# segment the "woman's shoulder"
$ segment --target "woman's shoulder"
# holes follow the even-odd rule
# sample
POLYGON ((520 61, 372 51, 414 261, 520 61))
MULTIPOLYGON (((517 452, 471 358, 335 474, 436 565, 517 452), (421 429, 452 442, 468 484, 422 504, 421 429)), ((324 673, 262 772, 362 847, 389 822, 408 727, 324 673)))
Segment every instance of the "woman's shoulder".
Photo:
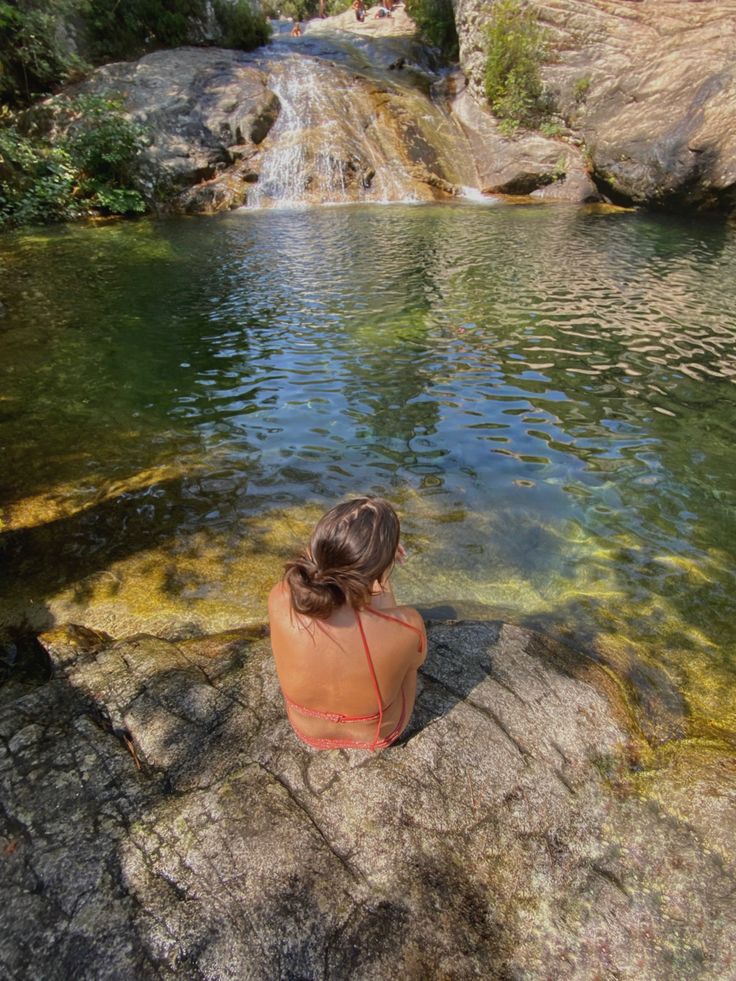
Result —
POLYGON ((272 589, 269 594, 268 601, 268 605, 269 617, 282 616, 290 612, 291 608, 291 597, 288 585, 281 579, 272 589))
POLYGON ((425 627, 423 618, 418 610, 410 606, 398 605, 389 607, 369 607, 368 609, 379 617, 385 618, 391 620, 398 620, 410 627, 423 631, 425 627))

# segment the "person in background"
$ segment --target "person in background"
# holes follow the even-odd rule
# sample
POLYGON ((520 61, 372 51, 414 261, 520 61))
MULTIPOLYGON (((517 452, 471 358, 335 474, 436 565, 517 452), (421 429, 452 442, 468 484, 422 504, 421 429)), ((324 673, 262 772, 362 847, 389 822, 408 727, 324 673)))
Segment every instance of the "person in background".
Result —
POLYGON ((412 607, 397 605, 389 579, 395 563, 404 561, 406 553, 400 543, 400 522, 391 504, 378 497, 360 497, 332 507, 317 523, 307 547, 285 567, 284 577, 269 593, 269 616, 272 652, 290 723, 299 738, 316 749, 350 748, 371 750, 384 749, 396 741, 407 726, 414 705, 418 670, 426 657, 427 639, 422 616, 412 607))
POLYGON ((365 19, 366 15, 366 10, 364 0, 353 0, 352 6, 355 12, 356 20, 362 23, 365 19))
POLYGON ((291 36, 298 37, 302 36, 302 28, 300 22, 296 21, 294 24, 291 31, 291 36))

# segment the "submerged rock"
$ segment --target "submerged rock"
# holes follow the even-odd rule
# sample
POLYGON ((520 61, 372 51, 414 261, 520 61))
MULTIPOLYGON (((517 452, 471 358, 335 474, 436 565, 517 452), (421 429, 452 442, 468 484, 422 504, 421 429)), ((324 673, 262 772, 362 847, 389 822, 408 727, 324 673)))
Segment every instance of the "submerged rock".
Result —
POLYGON ((654 767, 646 744, 630 731, 627 711, 610 676, 588 661, 532 633, 495 622, 442 622, 429 626, 430 648, 414 718, 403 742, 376 756, 356 751, 315 752, 297 742, 286 721, 267 644, 254 631, 175 641, 139 635, 119 642, 85 629, 62 628, 41 637, 57 672, 55 679, 0 713, 0 829, 4 894, 0 962, 5 976, 124 978, 425 977, 726 977, 736 955, 733 911, 736 778, 731 760, 713 749, 670 750, 654 767))

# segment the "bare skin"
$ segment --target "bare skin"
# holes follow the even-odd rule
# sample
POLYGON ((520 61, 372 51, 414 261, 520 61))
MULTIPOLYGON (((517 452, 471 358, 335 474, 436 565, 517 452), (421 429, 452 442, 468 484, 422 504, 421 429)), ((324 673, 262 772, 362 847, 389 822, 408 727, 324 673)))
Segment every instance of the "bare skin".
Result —
MULTIPOLYGON (((338 608, 327 621, 318 621, 292 613, 288 585, 281 582, 272 589, 269 599, 272 650, 281 687, 293 701, 310 709, 352 716, 371 715, 377 711, 376 698, 354 610, 348 604, 338 608)), ((375 584, 370 606, 391 615, 420 630, 423 640, 421 654, 416 632, 363 611, 361 616, 385 710, 379 738, 387 737, 399 723, 402 707, 402 687, 406 704, 404 728, 414 707, 418 667, 424 662, 427 644, 423 619, 414 608, 397 605, 389 580, 375 584)), ((336 738, 370 743, 376 735, 376 722, 335 723, 288 710, 290 721, 299 731, 312 738, 336 738)))

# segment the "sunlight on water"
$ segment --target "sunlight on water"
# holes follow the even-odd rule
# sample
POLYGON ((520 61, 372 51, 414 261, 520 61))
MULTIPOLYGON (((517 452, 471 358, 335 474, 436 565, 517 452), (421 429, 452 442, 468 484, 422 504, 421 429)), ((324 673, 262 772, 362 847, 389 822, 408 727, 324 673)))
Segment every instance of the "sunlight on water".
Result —
POLYGON ((119 633, 139 629, 174 631, 185 625, 215 629, 264 618, 266 590, 322 509, 342 496, 368 491, 387 495, 400 507, 411 562, 396 574, 401 599, 445 614, 499 616, 546 630, 597 654, 630 681, 651 713, 685 715, 692 725, 736 731, 735 434, 736 426, 736 234, 724 225, 562 207, 490 208, 470 204, 241 212, 219 218, 73 227, 7 236, 0 242, 0 425, 3 582, 0 616, 6 622, 72 619, 119 633))

